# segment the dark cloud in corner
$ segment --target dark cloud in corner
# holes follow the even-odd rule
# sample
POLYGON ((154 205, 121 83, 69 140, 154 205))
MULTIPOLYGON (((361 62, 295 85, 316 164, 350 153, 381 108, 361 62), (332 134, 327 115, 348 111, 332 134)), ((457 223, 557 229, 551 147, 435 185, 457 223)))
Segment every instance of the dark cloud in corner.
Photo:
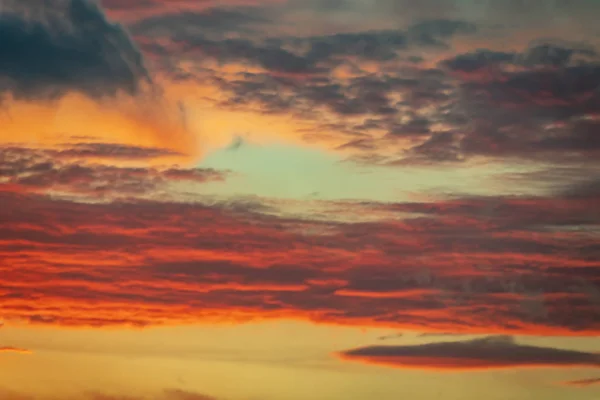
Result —
POLYGON ((96 99, 115 95, 120 92, 135 95, 151 80, 140 53, 122 26, 110 22, 97 3, 91 0, 32 0, 25 5, 19 2, 6 2, 0 10, 0 92, 19 100, 56 99, 70 92, 79 92, 96 99))
POLYGON ((458 370, 487 369, 529 367, 560 367, 575 366, 600 367, 600 355, 592 353, 520 344, 516 343, 511 336, 493 336, 471 340, 439 342, 416 345, 392 346, 371 346, 349 350, 340 354, 343 359, 400 368, 458 370))

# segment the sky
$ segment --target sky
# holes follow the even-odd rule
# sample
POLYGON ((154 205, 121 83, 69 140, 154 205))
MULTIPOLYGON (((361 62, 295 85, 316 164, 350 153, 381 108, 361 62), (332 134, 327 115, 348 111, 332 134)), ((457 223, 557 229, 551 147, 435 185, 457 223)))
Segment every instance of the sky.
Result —
POLYGON ((599 1, 585 0, 0 0, 0 400, 308 400, 477 400, 594 400, 600 395, 600 50, 599 1))

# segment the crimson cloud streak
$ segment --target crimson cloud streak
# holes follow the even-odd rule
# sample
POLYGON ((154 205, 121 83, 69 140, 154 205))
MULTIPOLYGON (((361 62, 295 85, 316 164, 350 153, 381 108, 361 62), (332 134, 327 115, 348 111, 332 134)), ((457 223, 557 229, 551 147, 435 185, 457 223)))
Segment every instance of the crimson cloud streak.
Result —
POLYGON ((1 185, 0 238, 0 317, 9 320, 24 320, 33 323, 87 326, 172 324, 272 318, 297 318, 329 323, 370 325, 447 332, 595 335, 600 332, 598 241, 594 230, 600 219, 590 208, 596 197, 567 194, 554 197, 489 197, 449 199, 431 203, 326 203, 343 217, 344 212, 385 212, 386 219, 373 222, 340 222, 288 216, 276 205, 240 199, 223 202, 189 202, 173 193, 167 198, 156 188, 184 177, 201 182, 217 172, 166 171, 151 173, 144 170, 120 171, 132 179, 103 178, 104 168, 80 167, 73 179, 71 170, 32 162, 25 176, 13 175, 12 180, 1 185), (111 195, 110 181, 126 187, 111 188, 131 195, 124 197, 111 195), (571 232, 573 224, 581 225, 589 231, 571 232))

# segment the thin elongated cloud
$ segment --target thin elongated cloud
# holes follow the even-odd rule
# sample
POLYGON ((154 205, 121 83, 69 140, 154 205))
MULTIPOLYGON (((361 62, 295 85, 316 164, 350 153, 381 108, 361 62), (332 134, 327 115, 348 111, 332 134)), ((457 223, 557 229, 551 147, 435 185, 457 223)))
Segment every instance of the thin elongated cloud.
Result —
POLYGON ((0 346, 0 353, 13 353, 26 354, 30 354, 33 352, 30 350, 26 349, 17 347, 7 346, 0 346))
POLYGON ((116 0, 100 0, 102 6, 107 9, 109 13, 115 17, 125 21, 135 21, 146 18, 150 18, 155 16, 185 11, 191 12, 196 11, 203 11, 221 7, 231 7, 239 6, 243 7, 254 6, 256 7, 274 5, 285 3, 285 0, 130 0, 126 1, 116 0))
POLYGON ((600 378, 588 378, 590 379, 586 379, 576 380, 564 382, 564 384, 568 386, 581 387, 587 387, 596 385, 600 385, 600 378))
POLYGON ((366 347, 345 351, 339 354, 342 358, 348 360, 399 368, 429 369, 440 370, 469 370, 528 367, 563 367, 567 366, 600 367, 600 354, 519 344, 509 337, 502 336, 464 341, 431 343, 418 345, 392 346, 376 346, 366 347))
MULTIPOLYGON (((215 397, 195 392, 178 389, 166 389, 163 391, 152 395, 152 400, 217 400, 215 397)), ((81 393, 76 396, 69 396, 61 397, 67 400, 147 400, 149 397, 124 394, 95 393, 86 392, 81 393)), ((4 400, 54 400, 55 396, 43 396, 43 397, 3 390, 0 389, 0 394, 4 400)))
POLYGON ((43 193, 52 192, 98 199, 119 196, 134 196, 152 195, 169 188, 169 185, 185 183, 189 184, 219 181, 224 181, 228 171, 219 171, 211 169, 170 167, 160 169, 135 166, 117 166, 104 163, 108 161, 120 161, 123 157, 128 161, 143 161, 161 157, 178 156, 178 154, 165 149, 148 148, 101 143, 79 143, 66 148, 53 150, 18 147, 1 147, 0 164, 0 177, 6 184, 19 185, 23 190, 43 193))

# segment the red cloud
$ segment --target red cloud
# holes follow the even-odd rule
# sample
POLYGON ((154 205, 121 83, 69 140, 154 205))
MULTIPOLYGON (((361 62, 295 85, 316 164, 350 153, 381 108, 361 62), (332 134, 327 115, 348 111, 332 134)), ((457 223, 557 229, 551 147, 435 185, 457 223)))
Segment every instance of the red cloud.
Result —
MULTIPOLYGON (((210 204, 184 201, 173 190, 169 198, 157 195, 171 183, 183 180, 200 182, 225 178, 222 171, 190 169, 156 169, 108 166, 87 163, 77 164, 54 159, 52 151, 6 147, 0 158, 0 248, 0 318, 25 320, 34 323, 88 326, 174 324, 270 318, 301 318, 325 323, 370 325, 438 332, 597 335, 600 331, 599 255, 593 228, 600 223, 600 216, 593 208, 596 192, 588 188, 556 197, 519 197, 465 198, 427 203, 369 204, 338 203, 339 210, 390 216, 377 222, 340 222, 295 218, 256 202, 234 201, 210 204), (588 235, 568 229, 573 225, 591 229, 588 235)), ((114 146, 93 146, 92 158, 115 150, 114 146)), ((140 155, 157 152, 120 146, 118 151, 140 155)))
MULTIPOLYGON (((504 227, 492 217, 481 217, 471 208, 439 215, 432 213, 404 219, 366 223, 318 222, 264 214, 253 204, 222 203, 210 206, 197 203, 140 200, 82 203, 13 191, 0 191, 0 270, 0 318, 21 319, 34 323, 99 326, 127 324, 137 326, 269 318, 300 318, 326 323, 373 325, 405 329, 465 333, 506 333, 570 335, 597 335, 600 331, 598 300, 598 265, 594 239, 561 231, 535 230, 533 221, 525 219, 520 227, 516 220, 504 227), (324 231, 325 235, 309 233, 324 231)), ((452 210, 451 205, 439 205, 439 209, 452 210)), ((546 218, 541 201, 540 218, 546 218)), ((359 210, 377 205, 355 206, 359 210)))
POLYGON ((355 349, 339 353, 342 358, 349 360, 400 368, 428 369, 441 370, 466 370, 529 367, 558 367, 573 366, 600 367, 600 354, 518 344, 509 337, 490 337, 466 341, 430 343, 418 345, 392 346, 374 346, 355 349))

